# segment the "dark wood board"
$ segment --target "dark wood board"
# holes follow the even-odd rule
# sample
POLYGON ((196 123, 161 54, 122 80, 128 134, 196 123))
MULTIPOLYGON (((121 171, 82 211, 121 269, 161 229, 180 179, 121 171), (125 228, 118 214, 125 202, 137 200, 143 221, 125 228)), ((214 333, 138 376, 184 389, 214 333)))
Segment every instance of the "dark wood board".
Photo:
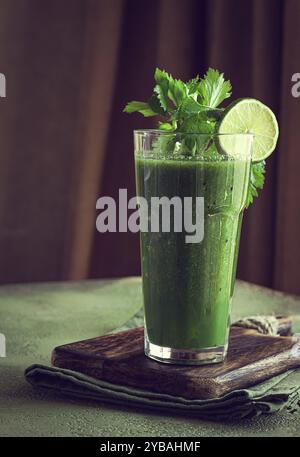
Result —
POLYGON ((188 366, 165 364, 157 362, 146 357, 143 351, 143 344, 144 332, 142 327, 119 333, 107 335, 69 344, 55 348, 52 354, 52 364, 57 367, 66 368, 83 373, 95 378, 121 385, 126 385, 161 393, 166 393, 192 399, 206 399, 218 397, 236 389, 245 388, 300 365, 300 338, 285 336, 272 336, 260 334, 253 330, 245 329, 233 326, 231 327, 228 356, 224 363, 213 364, 201 366, 188 366))

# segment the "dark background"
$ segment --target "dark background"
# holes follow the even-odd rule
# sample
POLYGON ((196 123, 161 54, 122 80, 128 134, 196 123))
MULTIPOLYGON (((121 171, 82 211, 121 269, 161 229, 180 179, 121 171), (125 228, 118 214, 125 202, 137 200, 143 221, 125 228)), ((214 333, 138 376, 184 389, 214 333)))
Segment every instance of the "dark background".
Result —
POLYGON ((123 104, 132 99, 147 99, 152 91, 154 70, 157 65, 184 80, 205 72, 209 65, 220 70, 233 82, 233 98, 249 96, 259 98, 273 109, 279 120, 281 131, 280 144, 273 156, 268 160, 266 185, 259 198, 245 214, 238 273, 240 278, 293 293, 300 293, 299 263, 300 259, 300 216, 299 212, 300 182, 300 99, 291 97, 291 76, 300 70, 300 0, 0 0, 0 72, 5 74, 7 82, 7 98, 0 100, 0 277, 1 283, 14 282, 109 277, 139 274, 139 252, 138 235, 129 234, 100 234, 95 231, 96 199, 103 195, 118 196, 118 188, 129 188, 129 196, 134 195, 134 179, 132 133, 133 128, 153 127, 152 121, 137 115, 128 116, 122 113, 123 104))

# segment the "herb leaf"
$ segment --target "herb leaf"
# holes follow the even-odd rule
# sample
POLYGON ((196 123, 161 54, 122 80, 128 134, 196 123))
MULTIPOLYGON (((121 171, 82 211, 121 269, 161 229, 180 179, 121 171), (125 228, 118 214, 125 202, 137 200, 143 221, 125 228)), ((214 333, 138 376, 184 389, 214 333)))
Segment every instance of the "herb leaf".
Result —
POLYGON ((223 73, 219 73, 219 71, 209 68, 205 76, 201 81, 199 85, 199 90, 200 102, 205 105, 209 107, 214 108, 218 106, 223 100, 231 96, 231 91, 232 89, 230 81, 225 81, 223 73))
POLYGON ((200 78, 198 74, 196 77, 190 80, 186 83, 186 85, 188 92, 189 95, 193 95, 196 94, 197 96, 198 86, 199 88, 200 78))
POLYGON ((158 95, 161 105, 167 112, 171 113, 174 109, 174 107, 177 108, 187 95, 187 88, 185 84, 180 80, 176 80, 170 75, 166 72, 157 68, 154 75, 154 78, 157 83, 153 91, 158 95), (170 105, 170 101, 172 102, 170 105))
POLYGON ((255 197, 258 197, 258 193, 257 189, 262 189, 264 185, 265 177, 265 161, 261 161, 261 162, 251 164, 250 174, 250 178, 248 192, 246 202, 246 209, 252 203, 255 197))
POLYGON ((150 99, 148 103, 151 109, 158 115, 162 116, 166 116, 168 115, 167 111, 163 108, 162 107, 159 99, 156 93, 154 93, 150 99))
POLYGON ((159 114, 153 110, 148 103, 136 101, 132 101, 127 104, 123 110, 123 112, 129 113, 138 112, 142 114, 146 117, 150 117, 159 114))
POLYGON ((180 105, 178 112, 177 117, 182 118, 188 117, 192 115, 197 114, 207 109, 206 107, 202 105, 193 98, 189 96, 184 99, 180 105))
POLYGON ((212 134, 215 128, 215 123, 214 121, 207 118, 205 114, 206 113, 201 113, 201 112, 190 116, 186 118, 181 125, 180 130, 181 132, 188 133, 199 133, 199 132, 203 133, 212 134))
POLYGON ((165 122, 159 122, 159 129, 162 130, 171 131, 169 132, 174 131, 174 126, 172 124, 165 122))

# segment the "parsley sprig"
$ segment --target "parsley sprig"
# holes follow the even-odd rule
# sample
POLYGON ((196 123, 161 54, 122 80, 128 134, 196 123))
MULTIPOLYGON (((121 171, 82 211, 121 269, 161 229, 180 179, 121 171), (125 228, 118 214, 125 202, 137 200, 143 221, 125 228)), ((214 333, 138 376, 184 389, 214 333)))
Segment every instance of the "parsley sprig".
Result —
MULTIPOLYGON (((224 75, 215 69, 209 68, 203 78, 197 76, 185 83, 183 81, 174 78, 166 72, 157 68, 154 75, 155 83, 153 94, 147 102, 131 101, 125 107, 123 112, 130 113, 138 112, 146 117, 159 116, 161 119, 158 124, 159 129, 170 132, 183 133, 203 133, 209 135, 216 132, 219 120, 222 116, 224 108, 219 107, 223 101, 231 96, 232 88, 231 84, 229 80, 225 80, 224 75)), ((260 162, 251 165, 250 179, 246 205, 248 207, 258 195, 257 189, 261 189, 264 184, 265 162, 260 162)), ((189 149, 193 151, 197 146, 189 144, 189 149)))
POLYGON ((216 109, 222 102, 231 95, 231 86, 230 81, 225 81, 223 75, 216 70, 210 68, 202 80, 198 76, 186 83, 174 78, 166 72, 157 68, 154 75, 155 82, 154 93, 148 102, 132 101, 125 106, 124 111, 128 113, 138 112, 147 117, 158 115, 165 118, 164 122, 159 122, 159 128, 163 130, 191 133, 195 132, 208 133, 214 130, 216 121, 220 118, 222 110, 216 109))

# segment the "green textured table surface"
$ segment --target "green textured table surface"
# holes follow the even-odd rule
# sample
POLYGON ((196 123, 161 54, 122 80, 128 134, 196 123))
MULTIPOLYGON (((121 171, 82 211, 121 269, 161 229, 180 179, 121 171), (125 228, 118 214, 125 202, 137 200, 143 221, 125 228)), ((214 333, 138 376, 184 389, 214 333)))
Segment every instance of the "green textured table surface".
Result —
MULTIPOLYGON (((183 437, 220 436, 300 436, 300 413, 292 414, 285 412, 236 423, 216 423, 187 418, 153 414, 73 400, 65 399, 51 393, 37 391, 25 382, 23 375, 24 369, 32 363, 49 364, 51 350, 58 345, 99 335, 121 325, 136 312, 141 305, 141 283, 139 277, 114 281, 88 281, 76 282, 0 286, 0 333, 6 334, 7 358, 0 358, 0 436, 179 436, 183 437)), ((242 282, 237 282, 233 307, 233 319, 251 314, 286 313, 300 313, 300 298, 290 296, 242 282)))

